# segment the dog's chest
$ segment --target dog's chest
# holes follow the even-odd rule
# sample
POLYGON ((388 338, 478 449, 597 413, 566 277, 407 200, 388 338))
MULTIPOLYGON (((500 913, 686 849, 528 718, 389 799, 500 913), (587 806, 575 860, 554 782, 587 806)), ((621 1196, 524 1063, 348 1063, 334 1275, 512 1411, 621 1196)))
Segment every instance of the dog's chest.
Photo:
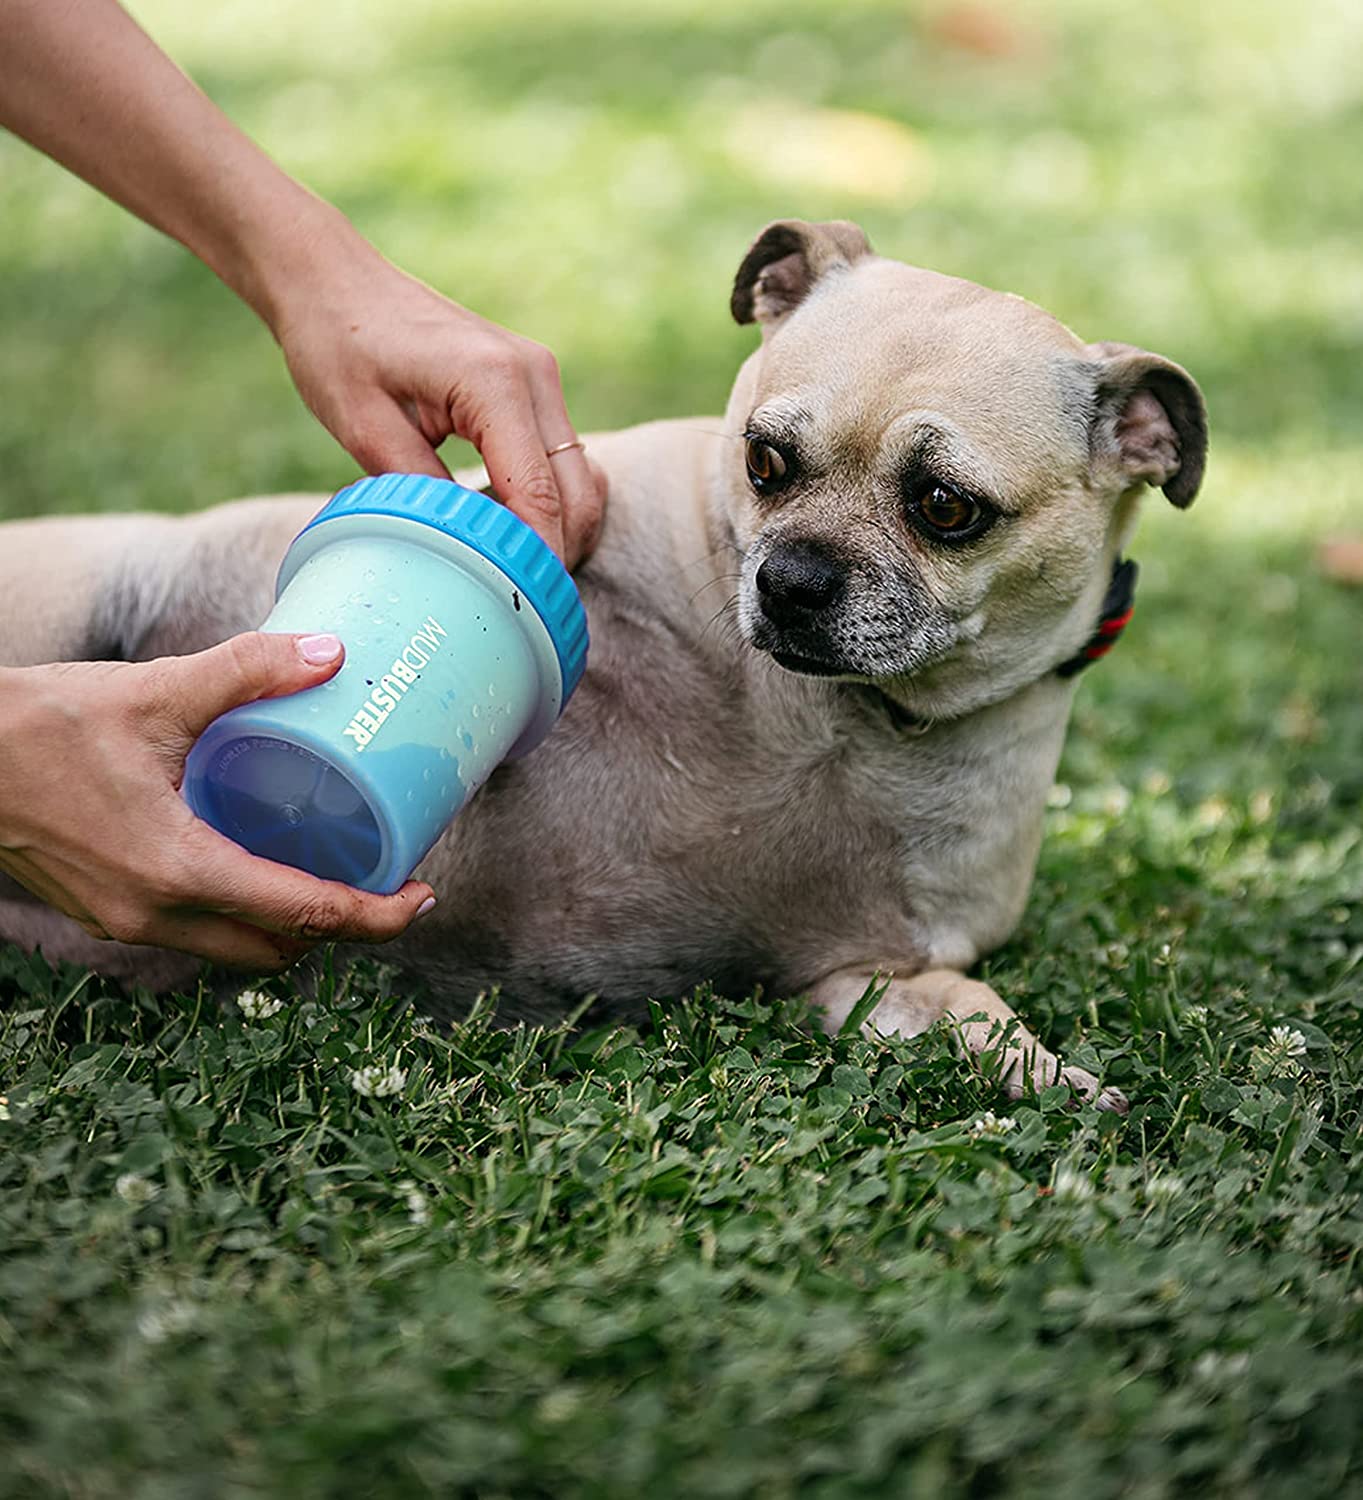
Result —
POLYGON ((733 923, 756 947, 768 943, 773 981, 801 988, 843 963, 882 962, 899 966, 971 962, 1010 931, 1025 899, 1039 838, 1040 806, 1051 772, 1024 756, 1015 761, 965 750, 955 734, 915 739, 853 711, 802 724, 803 734, 774 736, 766 715, 748 726, 748 752, 717 773, 707 789, 709 816, 670 819, 660 833, 659 852, 674 861, 680 878, 729 893, 733 923))
POLYGON ((442 893, 439 922, 420 931, 421 967, 452 997, 500 984, 510 1013, 548 1015, 590 992, 620 1003, 683 992, 707 980, 735 993, 762 984, 787 992, 803 989, 832 969, 860 961, 917 966, 1007 931, 1031 871, 1030 855, 1014 879, 1017 795, 997 776, 997 759, 936 733, 914 740, 844 690, 766 670, 755 678, 702 656, 653 619, 617 616, 594 623, 593 665, 559 729, 534 757, 499 771, 443 844, 429 877, 442 893))

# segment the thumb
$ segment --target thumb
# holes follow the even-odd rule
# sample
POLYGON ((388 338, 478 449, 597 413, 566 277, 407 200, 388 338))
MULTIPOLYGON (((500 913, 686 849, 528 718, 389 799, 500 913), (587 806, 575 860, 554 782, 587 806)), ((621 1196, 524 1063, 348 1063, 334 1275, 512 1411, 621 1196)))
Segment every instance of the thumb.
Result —
POLYGON ((163 685, 166 702, 189 737, 196 738, 213 720, 230 709, 259 699, 288 695, 325 682, 335 674, 344 659, 344 647, 338 637, 328 634, 302 635, 252 632, 238 635, 206 651, 154 663, 166 679, 163 685))
POLYGON ((449 479, 449 471, 415 423, 392 401, 367 405, 356 423, 335 432, 337 438, 367 474, 409 473, 449 479))

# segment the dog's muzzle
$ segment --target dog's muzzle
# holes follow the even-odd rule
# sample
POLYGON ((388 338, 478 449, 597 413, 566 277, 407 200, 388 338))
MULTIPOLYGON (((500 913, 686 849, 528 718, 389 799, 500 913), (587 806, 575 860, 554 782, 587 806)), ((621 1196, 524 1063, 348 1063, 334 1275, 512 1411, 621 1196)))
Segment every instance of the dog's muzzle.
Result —
POLYGON ((753 577, 760 615, 753 642, 789 670, 818 674, 834 674, 846 671, 829 627, 836 608, 844 601, 848 581, 846 564, 818 543, 804 540, 780 544, 771 550, 753 577))

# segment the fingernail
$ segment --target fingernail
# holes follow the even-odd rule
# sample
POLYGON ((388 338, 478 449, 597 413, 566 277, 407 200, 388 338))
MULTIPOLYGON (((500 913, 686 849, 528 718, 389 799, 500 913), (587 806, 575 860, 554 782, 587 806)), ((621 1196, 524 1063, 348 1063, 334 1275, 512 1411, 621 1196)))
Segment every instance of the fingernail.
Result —
POLYGON ((341 655, 343 646, 339 638, 331 634, 319 634, 300 637, 297 642, 297 648, 303 660, 310 665, 322 665, 331 663, 341 655))
POLYGON ((418 918, 423 916, 430 912, 436 905, 436 897, 432 895, 425 898, 416 911, 415 916, 418 918))

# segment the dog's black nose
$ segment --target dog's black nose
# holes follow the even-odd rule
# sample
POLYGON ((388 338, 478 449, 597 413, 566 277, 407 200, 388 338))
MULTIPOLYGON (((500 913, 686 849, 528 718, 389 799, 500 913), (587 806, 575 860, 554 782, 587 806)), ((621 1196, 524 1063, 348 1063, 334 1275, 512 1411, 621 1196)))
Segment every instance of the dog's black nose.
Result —
POLYGON ((846 582, 845 567, 816 543, 794 542, 776 547, 758 568, 755 580, 762 611, 776 623, 790 623, 813 611, 826 609, 841 596, 846 582))

